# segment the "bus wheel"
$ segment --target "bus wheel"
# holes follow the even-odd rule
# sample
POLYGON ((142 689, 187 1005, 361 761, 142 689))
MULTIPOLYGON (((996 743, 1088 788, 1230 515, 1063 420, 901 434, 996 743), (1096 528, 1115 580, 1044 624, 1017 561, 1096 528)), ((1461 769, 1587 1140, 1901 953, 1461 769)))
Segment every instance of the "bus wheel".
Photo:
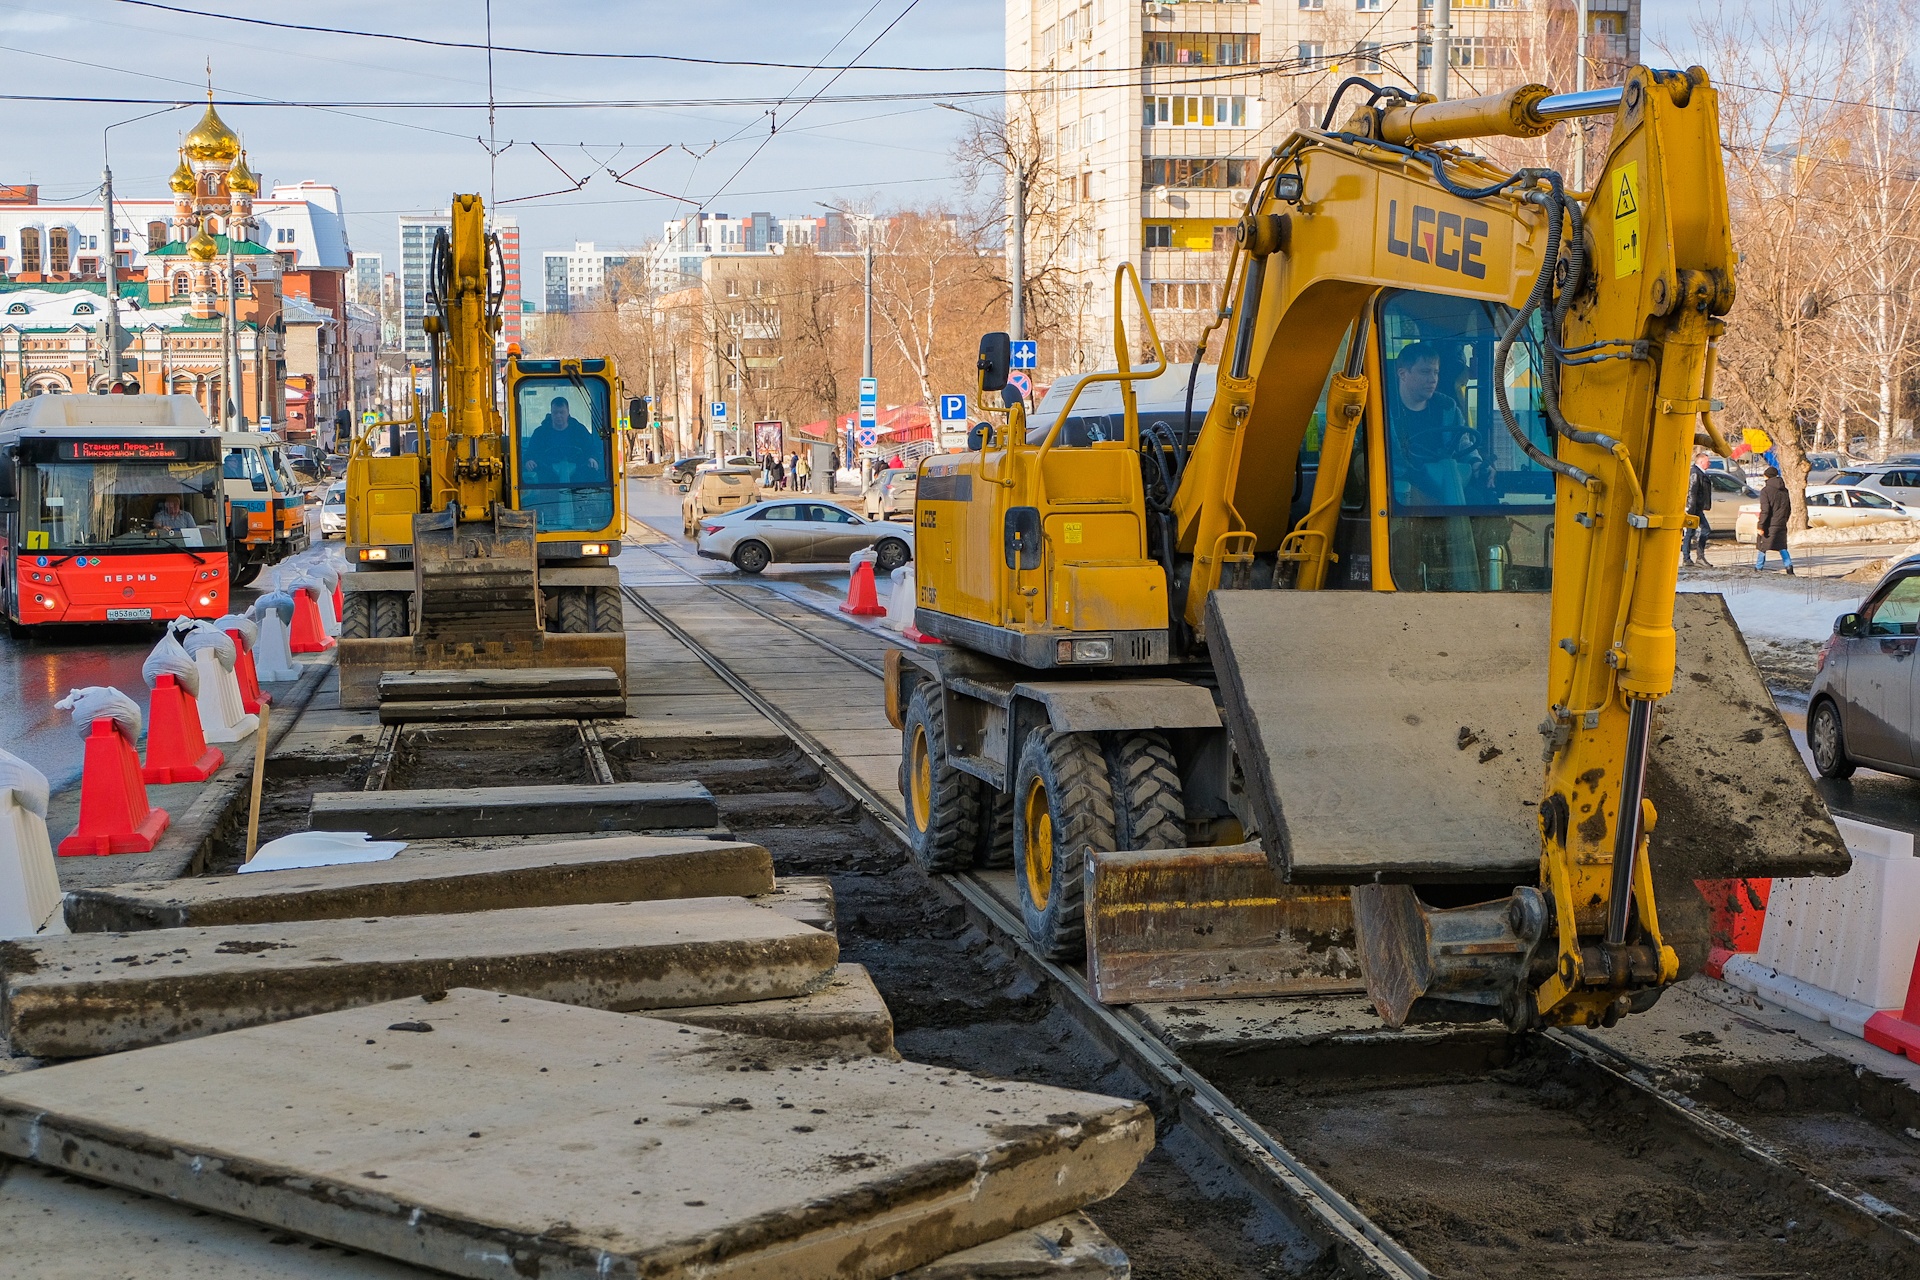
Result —
POLYGON ((233 581, 236 586, 248 586, 258 578, 264 566, 262 562, 254 561, 243 564, 233 573, 233 581))

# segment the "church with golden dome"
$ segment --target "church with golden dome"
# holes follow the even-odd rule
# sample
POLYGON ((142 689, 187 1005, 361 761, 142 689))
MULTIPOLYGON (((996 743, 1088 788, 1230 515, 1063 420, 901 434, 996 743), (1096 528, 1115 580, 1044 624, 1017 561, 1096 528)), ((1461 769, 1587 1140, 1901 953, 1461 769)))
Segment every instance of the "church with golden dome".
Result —
POLYGON ((165 243, 147 249, 147 298, 151 305, 188 305, 194 318, 205 319, 225 312, 230 297, 237 322, 255 324, 278 309, 282 261, 270 248, 259 243, 253 206, 260 187, 238 136, 224 121, 210 100, 201 119, 181 141, 178 164, 168 183, 174 196, 165 243))

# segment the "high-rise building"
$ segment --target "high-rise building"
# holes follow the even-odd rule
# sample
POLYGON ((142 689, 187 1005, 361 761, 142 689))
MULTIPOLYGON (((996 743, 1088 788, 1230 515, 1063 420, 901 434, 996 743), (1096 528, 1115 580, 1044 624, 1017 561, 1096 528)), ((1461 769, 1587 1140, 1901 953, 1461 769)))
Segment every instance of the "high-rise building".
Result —
POLYGON ((546 312, 559 313, 578 309, 606 288, 610 272, 616 273, 630 261, 638 263, 644 259, 646 250, 623 248, 600 249, 594 242, 576 242, 571 251, 547 251, 543 253, 543 290, 546 312))
POLYGON ((398 219, 401 250, 401 332, 402 352, 410 360, 424 361, 429 353, 422 322, 427 306, 427 280, 436 229, 451 229, 450 215, 444 213, 430 216, 403 216, 398 219))
POLYGON ((349 297, 351 303, 377 311, 380 305, 381 283, 384 272, 383 254, 356 252, 353 256, 353 265, 347 281, 349 297))
POLYGON ((492 226, 497 236, 502 260, 503 288, 502 310, 504 327, 498 341, 502 348, 509 343, 519 344, 523 338, 523 322, 520 230, 516 217, 493 217, 492 226))
POLYGON ((833 209, 821 215, 782 217, 762 212, 734 218, 724 214, 702 213, 666 222, 662 238, 647 247, 647 286, 654 291, 666 292, 696 284, 702 279, 703 262, 711 256, 778 252, 786 246, 807 245, 820 252, 845 252, 859 248, 860 220, 833 209))
MULTIPOLYGON (((1227 247, 1261 159, 1298 124, 1319 124, 1335 87, 1350 74, 1431 91, 1432 0, 1190 0, 1183 2, 1100 0, 1007 0, 1006 27, 1010 132, 1037 140, 1048 167, 1047 191, 1029 200, 1029 259, 1063 260, 1088 288, 1076 350, 1041 350, 1041 364, 1054 370, 1110 364, 1111 270, 1123 259, 1138 264, 1163 333, 1180 330, 1183 312, 1193 327, 1215 307, 1227 247), (1064 252, 1041 254, 1048 237, 1064 252)), ((1565 22, 1563 10, 1542 0, 1452 0, 1450 97, 1472 96, 1539 78, 1571 89, 1572 44, 1557 61, 1550 57, 1549 22, 1565 22)), ((1589 0, 1588 60, 1591 84, 1616 83, 1621 69, 1638 61, 1641 0, 1589 0)))

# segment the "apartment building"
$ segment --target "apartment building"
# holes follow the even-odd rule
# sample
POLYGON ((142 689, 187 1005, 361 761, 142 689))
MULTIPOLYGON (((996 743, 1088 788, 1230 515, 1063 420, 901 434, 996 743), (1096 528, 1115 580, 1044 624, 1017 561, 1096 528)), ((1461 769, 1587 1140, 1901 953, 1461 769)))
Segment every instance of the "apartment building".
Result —
POLYGON ((701 281, 705 260, 717 256, 776 253, 788 246, 807 245, 826 253, 850 252, 860 248, 862 227, 867 220, 830 209, 818 215, 778 216, 762 211, 735 218, 722 213, 702 213, 666 222, 661 239, 647 246, 647 287, 656 292, 669 292, 701 281))
POLYGON ((424 362, 428 357, 428 347, 422 323, 427 307, 427 280, 436 229, 451 229, 450 216, 445 213, 425 216, 401 216, 398 221, 401 256, 401 351, 410 362, 424 362))
POLYGON ((571 251, 547 251, 542 254, 544 306, 548 313, 561 313, 577 310, 586 305, 606 288, 610 276, 615 277, 630 262, 640 262, 645 256, 646 250, 630 248, 600 248, 593 242, 576 242, 571 251))
MULTIPOLYGON (((1007 0, 1008 119, 1032 129, 1049 161, 1049 190, 1028 200, 1046 216, 1029 220, 1029 259, 1042 256, 1042 241, 1053 236, 1059 260, 1084 283, 1078 336, 1040 353, 1044 373, 1110 365, 1111 281, 1114 265, 1127 259, 1139 266, 1162 332, 1178 346, 1216 305, 1227 248, 1262 158, 1298 124, 1318 123, 1335 86, 1348 74, 1430 90, 1432 0, 1188 0, 1172 3, 1107 0, 1007 0)), ((1572 87, 1571 7, 1554 0, 1452 0, 1451 97, 1489 92, 1532 79, 1555 78, 1572 87)), ((1589 0, 1588 55, 1591 83, 1605 84, 1639 59, 1640 0, 1589 0)))

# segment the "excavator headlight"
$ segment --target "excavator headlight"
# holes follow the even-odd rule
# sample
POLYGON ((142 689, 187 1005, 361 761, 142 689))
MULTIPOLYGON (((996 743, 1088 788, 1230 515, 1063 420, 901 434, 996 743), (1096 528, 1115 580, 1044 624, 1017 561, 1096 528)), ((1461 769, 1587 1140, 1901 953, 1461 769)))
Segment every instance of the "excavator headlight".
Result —
POLYGON ((1297 202, 1301 198, 1303 191, 1303 177, 1297 173, 1282 173, 1275 176, 1273 187, 1273 199, 1289 203, 1297 202))
POLYGON ((1057 645, 1056 660, 1061 662, 1080 663, 1095 663, 1112 661, 1112 641, 1106 638, 1089 639, 1060 640, 1057 645))
POLYGON ((361 549, 358 557, 363 561, 385 561, 388 557, 387 549, 383 547, 361 549))
POLYGON ((610 546, 605 543, 582 543, 580 552, 582 556, 604 556, 610 554, 610 546))

